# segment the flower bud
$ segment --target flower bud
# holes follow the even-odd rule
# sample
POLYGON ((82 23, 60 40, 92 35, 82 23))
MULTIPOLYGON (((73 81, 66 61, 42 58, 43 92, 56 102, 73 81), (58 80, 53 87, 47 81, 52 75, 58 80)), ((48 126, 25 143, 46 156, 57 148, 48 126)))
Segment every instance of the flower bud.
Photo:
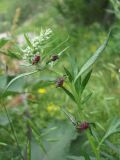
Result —
POLYGON ((62 78, 58 78, 56 81, 56 87, 62 87, 64 82, 64 77, 60 77, 62 78))
POLYGON ((54 55, 51 57, 51 61, 57 61, 55 60, 59 59, 58 55, 54 55))
POLYGON ((39 55, 35 55, 35 56, 32 61, 33 66, 34 64, 39 62, 40 60, 40 56, 39 55))
POLYGON ((79 124, 76 126, 77 131, 80 132, 85 130, 89 128, 90 126, 88 122, 83 122, 79 124))

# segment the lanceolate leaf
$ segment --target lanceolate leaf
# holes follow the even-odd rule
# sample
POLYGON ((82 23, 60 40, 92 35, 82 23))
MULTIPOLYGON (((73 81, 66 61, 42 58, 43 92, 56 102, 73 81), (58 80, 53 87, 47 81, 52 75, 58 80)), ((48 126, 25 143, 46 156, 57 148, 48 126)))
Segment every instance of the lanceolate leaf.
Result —
POLYGON ((64 87, 61 87, 70 98, 75 102, 76 102, 74 97, 73 94, 64 87))
POLYGON ((37 70, 30 72, 21 74, 16 77, 10 81, 4 91, 4 94, 10 86, 17 80, 20 78, 33 74, 39 71, 37 70))
POLYGON ((68 69, 64 67, 65 73, 66 73, 68 77, 70 82, 74 79, 73 78, 72 75, 68 69))
POLYGON ((120 133, 120 119, 115 117, 112 122, 106 133, 104 137, 104 139, 108 138, 110 136, 115 133, 120 133))
POLYGON ((112 121, 110 125, 110 126, 101 140, 98 146, 99 149, 100 147, 104 141, 112 135, 116 133, 120 133, 120 118, 115 117, 112 121))
POLYGON ((90 98, 92 96, 92 92, 90 93, 83 99, 82 104, 86 103, 90 98))
POLYGON ((11 51, 13 50, 8 50, 8 56, 13 57, 11 58, 21 59, 21 55, 17 52, 11 51))
POLYGON ((106 40, 104 42, 97 50, 93 56, 89 58, 87 62, 83 65, 76 77, 75 79, 75 83, 77 79, 87 70, 93 65, 104 50, 106 47, 108 43, 110 35, 111 32, 110 31, 106 40))
POLYGON ((54 50, 58 49, 60 47, 66 42, 67 42, 69 38, 68 36, 66 40, 62 42, 54 48, 49 52, 48 52, 47 56, 48 55, 52 54, 54 50))
POLYGON ((29 47, 33 49, 33 47, 27 35, 25 33, 24 35, 25 39, 29 47))
POLYGON ((79 94, 81 90, 81 77, 79 77, 79 80, 78 78, 75 84, 75 88, 77 93, 79 94))
POLYGON ((91 69, 85 77, 83 81, 82 80, 81 90, 81 94, 83 92, 90 78, 92 71, 91 69))
POLYGON ((74 125, 76 125, 77 121, 75 119, 66 109, 62 107, 62 111, 64 112, 74 125))
POLYGON ((60 52, 59 51, 58 56, 62 56, 65 51, 69 48, 69 46, 67 47, 60 52))

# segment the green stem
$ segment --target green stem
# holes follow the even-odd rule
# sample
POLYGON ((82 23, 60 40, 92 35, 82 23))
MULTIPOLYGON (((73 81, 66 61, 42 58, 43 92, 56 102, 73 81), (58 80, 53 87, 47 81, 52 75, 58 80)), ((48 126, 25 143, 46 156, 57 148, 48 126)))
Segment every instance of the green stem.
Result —
POLYGON ((97 148, 99 151, 102 144, 105 140, 106 136, 104 136, 99 143, 97 148))
POLYGON ((28 160, 31 160, 31 142, 32 141, 28 140, 28 160))
MULTIPOLYGON (((90 133, 89 131, 90 130, 86 131, 87 138, 95 155, 96 156, 96 160, 100 160, 100 157, 99 148, 97 148, 94 142, 94 138, 93 137, 90 133)), ((82 112, 81 107, 81 98, 80 101, 79 100, 77 104, 78 108, 78 112, 80 115, 80 110, 82 112)), ((82 113, 81 116, 80 118, 81 120, 84 119, 84 115, 82 113)))
POLYGON ((94 142, 94 140, 92 136, 90 135, 89 131, 86 131, 86 134, 92 149, 96 157, 96 160, 100 160, 100 155, 99 150, 96 146, 94 142))

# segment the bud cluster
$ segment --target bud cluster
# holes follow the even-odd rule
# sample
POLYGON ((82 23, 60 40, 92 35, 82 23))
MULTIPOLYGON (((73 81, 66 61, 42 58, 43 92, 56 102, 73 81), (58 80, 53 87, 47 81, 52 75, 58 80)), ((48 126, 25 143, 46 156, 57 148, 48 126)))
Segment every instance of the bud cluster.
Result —
POLYGON ((46 41, 51 37, 52 31, 51 29, 47 29, 44 31, 42 30, 39 36, 35 37, 31 42, 31 46, 27 46, 24 50, 22 50, 24 54, 23 59, 29 61, 29 63, 32 63, 35 56, 40 56, 41 51, 43 50, 43 46, 44 46, 46 41))

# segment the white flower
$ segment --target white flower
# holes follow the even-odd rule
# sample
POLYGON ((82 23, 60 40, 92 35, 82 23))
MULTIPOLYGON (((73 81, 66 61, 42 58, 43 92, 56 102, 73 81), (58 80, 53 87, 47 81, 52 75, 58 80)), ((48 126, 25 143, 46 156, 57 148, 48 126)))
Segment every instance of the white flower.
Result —
POLYGON ((31 43, 33 47, 34 48, 30 48, 28 45, 25 49, 23 49, 24 56, 23 54, 23 59, 25 59, 29 61, 31 61, 33 57, 34 57, 37 52, 38 54, 42 52, 41 51, 44 49, 44 45, 47 40, 51 37, 52 32, 53 31, 49 28, 45 30, 41 30, 40 35, 34 38, 31 42, 31 43))

